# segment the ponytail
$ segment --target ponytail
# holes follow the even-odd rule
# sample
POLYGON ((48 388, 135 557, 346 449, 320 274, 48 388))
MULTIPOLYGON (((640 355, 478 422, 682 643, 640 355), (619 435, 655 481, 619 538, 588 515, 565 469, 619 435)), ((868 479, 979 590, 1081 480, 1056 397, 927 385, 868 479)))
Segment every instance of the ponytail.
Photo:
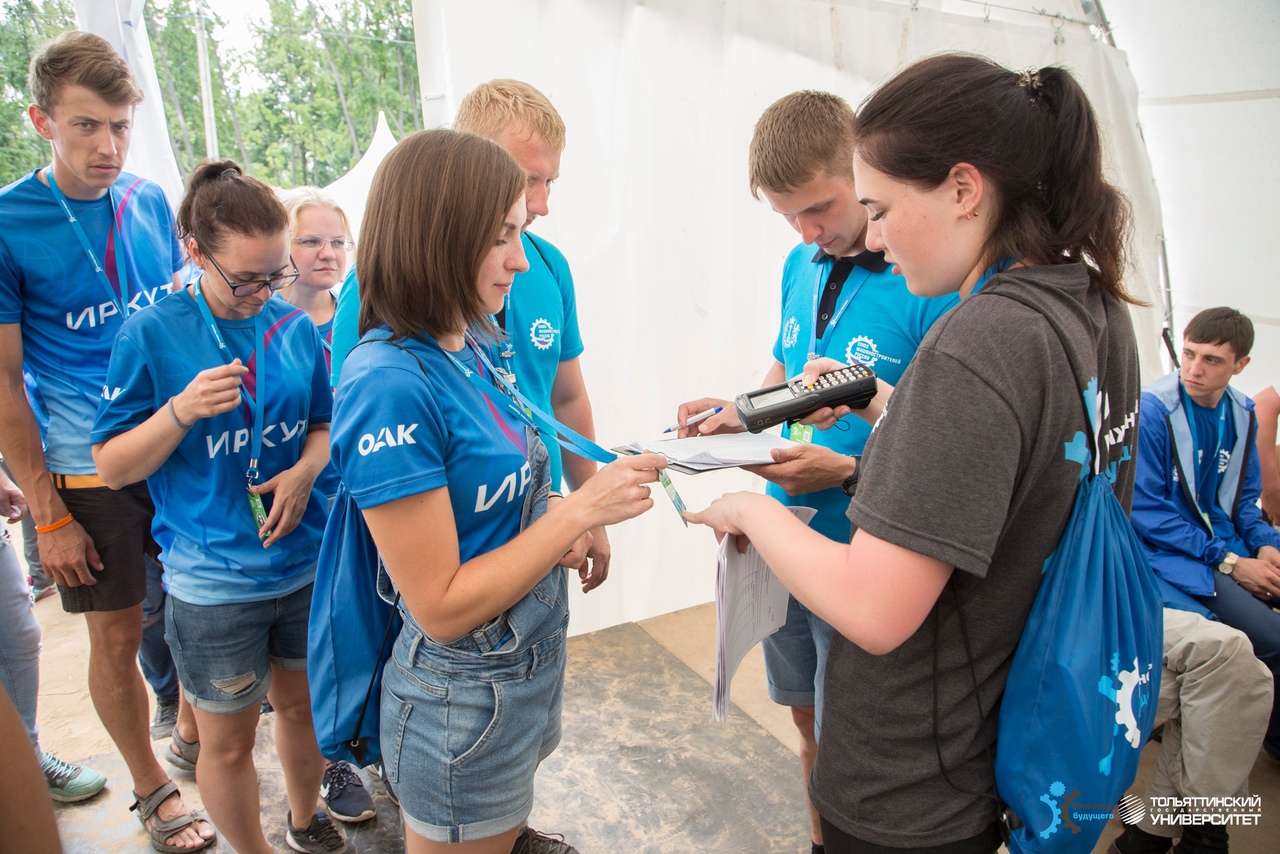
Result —
POLYGON ((219 252, 227 232, 253 236, 272 235, 288 229, 288 215, 272 190, 262 182, 245 174, 234 160, 203 161, 191 172, 186 185, 186 192, 176 215, 179 239, 194 238, 203 252, 219 252))
POLYGON ((970 163, 996 188, 993 221, 982 255, 986 265, 1005 257, 1024 257, 1037 264, 1086 263, 1100 289, 1118 299, 1140 305, 1123 284, 1130 218, 1128 201, 1103 175, 1101 143, 1096 116, 1083 90, 1067 70, 1056 67, 1013 72, 985 58, 964 54, 946 54, 919 61, 898 74, 864 101, 858 114, 857 155, 871 167, 895 179, 929 189, 939 186, 957 163, 970 163))

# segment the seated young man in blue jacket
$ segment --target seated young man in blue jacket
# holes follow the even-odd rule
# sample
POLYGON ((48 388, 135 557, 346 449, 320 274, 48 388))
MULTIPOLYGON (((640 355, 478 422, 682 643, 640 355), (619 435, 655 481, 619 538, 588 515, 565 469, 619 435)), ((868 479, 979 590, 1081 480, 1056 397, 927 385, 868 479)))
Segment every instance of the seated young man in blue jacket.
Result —
MULTIPOLYGON (((1188 596, 1226 624, 1246 633, 1258 658, 1276 675, 1280 662, 1280 615, 1269 606, 1280 602, 1280 533, 1265 522, 1257 503, 1261 492, 1260 464, 1254 447, 1257 427, 1253 401, 1228 384, 1247 365, 1255 334, 1250 320, 1232 308, 1205 309, 1185 327, 1181 369, 1144 389, 1141 406, 1139 450, 1132 518, 1171 607, 1185 606, 1188 596)), ((1271 757, 1280 761, 1280 704, 1274 703, 1263 747, 1271 757)))

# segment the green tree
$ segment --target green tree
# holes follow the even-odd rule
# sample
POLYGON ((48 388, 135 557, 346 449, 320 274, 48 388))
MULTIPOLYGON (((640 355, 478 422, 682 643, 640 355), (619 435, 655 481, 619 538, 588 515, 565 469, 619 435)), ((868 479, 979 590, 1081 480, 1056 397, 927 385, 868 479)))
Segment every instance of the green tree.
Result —
POLYGON ((27 109, 32 100, 27 84, 27 75, 31 57, 45 41, 63 31, 75 28, 75 17, 71 0, 4 0, 0 5, 0 187, 22 178, 31 169, 49 162, 49 144, 36 134, 27 116, 27 109))

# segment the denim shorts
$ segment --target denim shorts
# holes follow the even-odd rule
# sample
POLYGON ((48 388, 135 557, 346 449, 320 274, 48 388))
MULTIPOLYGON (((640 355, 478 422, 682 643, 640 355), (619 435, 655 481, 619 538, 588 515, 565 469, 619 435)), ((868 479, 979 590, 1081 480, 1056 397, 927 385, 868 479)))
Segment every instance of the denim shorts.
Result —
MULTIPOLYGON (((535 773, 539 763, 553 752, 561 738, 561 709, 564 681, 567 610, 561 610, 565 617, 550 635, 528 644, 514 638, 488 653, 472 646, 471 663, 459 666, 408 617, 384 671, 381 704, 381 735, 384 752, 384 768, 397 793, 406 826, 430 841, 457 843, 492 837, 522 825, 532 809, 535 773)), ((487 634, 492 644, 500 643, 509 630, 503 617, 443 648, 454 652, 473 644, 476 633, 487 634)), ((551 575, 564 575, 558 567, 551 575)))
POLYGON ((191 705, 205 711, 233 714, 258 706, 267 695, 271 680, 270 664, 292 671, 306 671, 308 628, 313 584, 282 597, 263 601, 214 605, 193 605, 168 595, 165 608, 166 639, 171 649, 184 692, 191 705))
POLYGON ((789 597, 786 623, 777 632, 766 637, 762 643, 770 698, 777 704, 789 706, 815 706, 820 717, 824 671, 833 633, 832 627, 810 611, 793 597, 789 597))

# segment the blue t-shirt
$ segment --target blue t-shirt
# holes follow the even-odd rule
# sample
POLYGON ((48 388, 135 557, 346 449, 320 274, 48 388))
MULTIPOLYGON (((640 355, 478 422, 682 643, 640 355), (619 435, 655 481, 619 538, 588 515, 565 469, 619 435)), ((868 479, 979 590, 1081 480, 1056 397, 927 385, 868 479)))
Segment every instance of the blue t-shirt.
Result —
MULTIPOLYGON (((327 497, 331 498, 336 494, 340 481, 337 471, 331 460, 325 467, 317 478, 315 486, 327 497)), ((321 339, 321 343, 324 349, 326 375, 328 376, 332 370, 331 360, 332 352, 332 336, 335 318, 333 318, 317 327, 321 339)))
MULTIPOLYGON (((877 273, 856 265, 842 286, 831 321, 816 344, 816 353, 846 363, 857 361, 871 368, 883 380, 896 385, 931 325, 959 302, 958 294, 926 299, 911 294, 904 279, 887 270, 877 273)), ((814 343, 815 297, 825 285, 833 264, 832 258, 803 243, 790 252, 783 270, 781 327, 772 355, 784 365, 787 378, 800 374, 814 343)), ((766 492, 784 504, 813 507, 818 510, 809 526, 836 541, 849 542, 850 524, 845 514, 850 499, 837 487, 793 497, 771 483, 766 492)), ((846 455, 860 455, 872 428, 856 415, 849 415, 827 431, 813 430, 813 442, 846 455)))
MULTIPOLYGON (((21 323, 25 369, 35 378, 34 408, 49 414, 45 456, 50 471, 64 474, 95 473, 88 437, 104 387, 113 340, 123 320, 81 246, 63 208, 35 171, 0 191, 0 323, 21 323)), ((114 289, 118 292, 116 252, 123 249, 130 312, 154 303, 170 293, 174 273, 182 267, 182 253, 174 231, 172 211, 158 185, 122 172, 108 195, 96 201, 67 200, 114 289), (118 231, 111 230, 111 195, 115 198, 118 231)))
POLYGON ((1228 398, 1225 394, 1215 408, 1203 407, 1188 397, 1184 398, 1190 415, 1196 455, 1197 489, 1202 511, 1207 512, 1214 535, 1226 541, 1230 551, 1247 555, 1251 552, 1238 535, 1234 523, 1218 503, 1217 495, 1222 476, 1229 466, 1236 437, 1235 420, 1228 398))
MULTIPOLYGON (((311 583, 326 516, 326 499, 315 487, 300 524, 282 539, 264 550, 247 497, 246 472, 251 457, 253 416, 243 399, 237 408, 216 417, 198 420, 166 461, 147 481, 156 509, 152 531, 162 550, 165 589, 182 601, 199 605, 260 601, 287 595, 311 583)), ((297 464, 310 426, 330 421, 332 401, 319 335, 306 313, 281 300, 270 299, 261 311, 266 324, 264 366, 255 366, 255 319, 216 321, 232 355, 252 370, 244 376, 246 390, 255 395, 260 387, 265 403, 260 483, 297 464)), ((116 340, 107 378, 114 395, 101 401, 90 441, 98 444, 138 426, 184 389, 200 371, 226 364, 191 292, 183 292, 129 318, 116 340)), ((269 512, 272 494, 262 496, 269 512)))
MULTIPOLYGON (((512 365, 520 391, 547 414, 552 415, 551 392, 559 364, 579 357, 584 349, 577 321, 574 287, 568 263, 560 251, 543 238, 534 237, 526 231, 521 235, 529 270, 515 277, 511 293, 509 314, 504 323, 514 355, 512 365)), ((358 339, 359 292, 354 266, 348 273, 340 293, 334 321, 333 382, 337 387, 344 360, 358 339)), ((562 469, 561 449, 553 437, 544 437, 550 459, 552 488, 561 483, 562 469)))
MULTIPOLYGON (((474 386, 433 340, 411 339, 388 343, 389 331, 384 327, 370 331, 348 357, 336 397, 331 439, 332 457, 347 491, 362 510, 442 487, 448 487, 462 563, 508 543, 519 533, 524 494, 532 487, 525 423, 474 386)), ((488 374, 469 347, 452 356, 488 383, 488 374)))

